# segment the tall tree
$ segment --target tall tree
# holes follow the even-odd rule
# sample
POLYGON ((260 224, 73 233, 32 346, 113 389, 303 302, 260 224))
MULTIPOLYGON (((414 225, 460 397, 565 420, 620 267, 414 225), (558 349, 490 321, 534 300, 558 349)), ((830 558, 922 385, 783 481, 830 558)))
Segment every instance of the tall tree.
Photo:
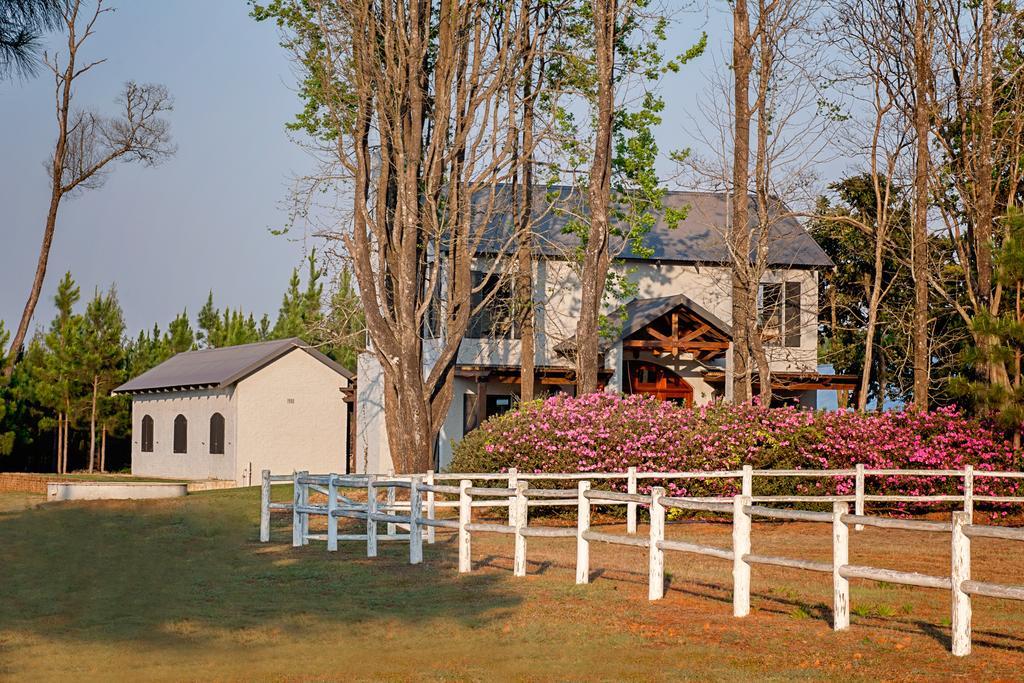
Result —
POLYGON ((87 306, 83 319, 83 333, 77 359, 77 371, 89 393, 89 448, 88 471, 92 474, 97 464, 97 428, 100 428, 105 451, 106 425, 101 422, 102 416, 109 411, 105 404, 110 400, 109 393, 121 381, 124 356, 123 342, 124 324, 122 311, 113 286, 105 295, 97 291, 87 306))
POLYGON ((619 17, 617 0, 591 0, 590 7, 593 24, 593 64, 595 93, 593 111, 593 149, 587 181, 589 222, 583 253, 581 273, 581 302, 576 334, 577 378, 577 394, 584 394, 596 391, 598 387, 600 309, 604 299, 604 289, 611 261, 610 240, 610 216, 612 197, 612 144, 616 102, 615 97, 616 88, 615 59, 618 40, 619 17))
POLYGON ((319 340, 312 337, 317 335, 323 315, 322 310, 323 285, 320 281, 323 274, 317 263, 315 249, 307 257, 307 271, 306 288, 302 289, 298 268, 294 269, 280 307, 277 320, 271 333, 276 338, 300 337, 313 344, 317 344, 319 340))
MULTIPOLYGON (((0 377, 0 457, 12 453, 14 442, 15 432, 8 427, 8 418, 13 401, 9 388, 10 379, 0 377)), ((4 327, 3 321, 0 321, 0 355, 4 353, 9 334, 4 327)), ((7 359, 0 357, 0 362, 7 359)))
POLYGON ((930 98, 930 86, 932 82, 931 53, 929 36, 927 0, 915 0, 913 26, 913 50, 915 70, 914 85, 913 121, 916 143, 914 191, 913 231, 911 269, 914 281, 913 338, 914 406, 922 411, 928 408, 930 357, 928 342, 929 261, 928 252, 929 166, 930 162, 929 139, 931 129, 930 98))
POLYGON ((83 330, 82 317, 73 311, 80 298, 80 290, 69 273, 65 273, 58 286, 54 301, 57 313, 40 345, 44 347, 40 362, 34 365, 37 375, 35 381, 37 396, 41 403, 49 408, 56 419, 58 434, 57 473, 67 473, 69 453, 69 440, 71 424, 77 422, 82 415, 81 394, 81 374, 77 371, 83 330))
POLYGON ((360 298, 355 289, 351 269, 342 266, 337 275, 335 285, 329 301, 327 312, 319 328, 318 335, 326 344, 326 353, 351 371, 355 372, 358 357, 365 349, 366 326, 360 298))
MULTIPOLYGON (((254 10, 258 19, 273 18, 291 31, 285 42, 297 52, 305 77, 303 92, 308 105, 297 123, 320 144, 330 167, 316 182, 339 182, 353 203, 349 228, 334 237, 351 257, 373 350, 383 370, 385 418, 391 455, 401 472, 431 468, 434 443, 451 401, 457 353, 474 308, 483 308, 492 296, 471 304, 472 291, 482 292, 486 281, 475 287, 472 276, 475 259, 502 191, 513 175, 515 147, 503 107, 510 84, 522 82, 524 57, 514 37, 523 18, 516 11, 517 3, 467 3, 453 0, 383 3, 372 0, 336 3, 313 0, 277 0, 254 10), (430 317, 438 319, 438 336, 424 340, 430 317)), ((485 268, 493 273, 508 251, 498 244, 496 260, 485 268)))
POLYGON ((733 102, 733 151, 731 197, 732 208, 729 241, 733 257, 733 266, 731 271, 732 355, 733 378, 732 383, 733 402, 745 402, 751 398, 751 359, 749 339, 750 335, 749 322, 755 312, 749 308, 748 292, 751 286, 747 265, 750 251, 749 204, 750 132, 752 113, 749 92, 751 74, 753 70, 755 33, 750 27, 750 17, 747 0, 733 0, 733 15, 732 67, 734 83, 733 102))
POLYGON ((647 0, 590 0, 569 12, 568 40, 551 50, 563 58, 549 68, 561 76, 557 87, 576 96, 560 103, 557 110, 562 132, 562 146, 575 179, 577 196, 556 210, 571 214, 566 228, 579 239, 579 248, 571 255, 581 287, 580 308, 575 337, 578 394, 597 390, 600 365, 599 345, 602 334, 610 332, 615 324, 600 313, 608 295, 623 299, 636 294, 627 274, 612 268, 618 256, 626 250, 639 257, 652 253, 644 238, 659 218, 671 228, 685 217, 686 210, 663 207, 664 190, 654 169, 659 150, 653 130, 660 122, 664 101, 657 92, 657 80, 703 53, 706 35, 678 56, 666 58, 661 49, 666 37, 667 19, 647 0), (585 107, 589 115, 587 126, 576 125, 573 107, 585 107), (643 91, 642 97, 628 97, 636 88, 643 91))
POLYGON ((122 111, 116 116, 106 116, 93 111, 73 108, 73 99, 80 78, 105 60, 82 62, 79 58, 83 46, 94 33, 99 18, 109 10, 102 0, 97 0, 90 12, 85 0, 62 0, 60 7, 61 26, 66 33, 66 53, 62 60, 58 54, 46 61, 55 78, 55 109, 58 132, 49 168, 51 182, 49 204, 44 223, 43 236, 34 277, 19 324, 11 342, 11 352, 3 371, 5 377, 11 376, 14 363, 26 337, 43 285, 60 207, 64 198, 74 193, 101 187, 111 164, 116 161, 137 162, 150 167, 172 154, 167 122, 160 116, 171 110, 171 99, 164 86, 127 82, 117 102, 122 111))

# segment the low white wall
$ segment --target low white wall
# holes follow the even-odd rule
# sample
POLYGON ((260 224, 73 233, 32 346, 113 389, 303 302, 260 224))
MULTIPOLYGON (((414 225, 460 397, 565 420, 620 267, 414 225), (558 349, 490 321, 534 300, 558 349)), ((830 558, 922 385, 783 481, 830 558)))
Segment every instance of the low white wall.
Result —
POLYGON ((151 499, 181 497, 187 495, 187 483, 144 482, 50 482, 47 486, 47 501, 90 500, 133 499, 151 499))

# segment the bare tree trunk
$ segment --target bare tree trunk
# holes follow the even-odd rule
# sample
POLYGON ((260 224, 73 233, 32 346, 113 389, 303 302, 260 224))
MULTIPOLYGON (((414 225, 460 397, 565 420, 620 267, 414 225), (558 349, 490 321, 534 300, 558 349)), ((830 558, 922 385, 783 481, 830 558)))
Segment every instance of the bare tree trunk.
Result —
POLYGON ((107 431, 106 423, 102 424, 101 437, 100 455, 99 464, 99 468, 100 472, 106 472, 105 462, 107 431))
POLYGON ((62 471, 63 457, 63 437, 64 433, 63 429, 64 425, 64 416, 62 412, 58 412, 57 435, 57 446, 56 471, 59 475, 62 471))
MULTIPOLYGON (((746 306, 748 311, 757 311, 757 299, 760 282, 767 266, 771 224, 769 209, 771 194, 769 182, 770 169, 769 130, 772 125, 779 125, 779 122, 773 122, 769 105, 769 92, 773 75, 775 47, 772 43, 768 29, 770 8, 766 7, 766 0, 758 0, 758 38, 760 45, 758 64, 756 145, 755 152, 755 187, 757 218, 756 249, 748 281, 746 306)), ((760 326, 751 321, 748 331, 748 343, 758 371, 759 383, 759 396, 763 404, 770 405, 772 398, 771 371, 760 326)), ((777 303, 784 312, 784 300, 777 303)), ((784 325, 780 325, 779 333, 783 333, 784 325)))
POLYGON ((748 298, 750 251, 749 203, 748 197, 750 116, 749 81, 752 66, 752 41, 746 0, 735 0, 733 10, 734 138, 733 142, 732 223, 729 233, 733 255, 732 285, 733 379, 733 400, 738 403, 750 400, 750 351, 749 342, 751 312, 748 298))
POLYGON ((96 423, 98 394, 99 378, 94 376, 92 384, 90 419, 90 441, 89 452, 88 471, 91 475, 95 469, 96 439, 96 423))
POLYGON ((865 412, 873 363, 874 346, 879 305, 881 300, 884 242, 879 236, 875 241, 874 258, 874 272, 872 280, 868 308, 868 314, 865 341, 865 350, 860 392, 858 396, 857 411, 865 412))
POLYGON ((914 125, 916 134, 916 157, 914 187, 915 198, 913 224, 912 271, 915 291, 912 326, 913 354, 913 406, 921 411, 928 408, 929 359, 928 340, 928 234, 927 230, 929 154, 928 143, 930 120, 928 113, 928 91, 930 76, 930 60, 927 48, 926 24, 927 18, 926 0, 915 0, 914 39, 915 85, 914 125))
POLYGON ((61 473, 65 475, 68 471, 69 439, 69 425, 70 407, 69 402, 66 398, 65 402, 66 408, 65 412, 64 425, 63 450, 62 467, 61 473))
MULTIPOLYGON (((533 86, 535 59, 531 52, 527 58, 521 106, 522 116, 522 146, 518 161, 521 168, 518 214, 516 227, 517 239, 517 263, 515 285, 516 310, 520 341, 520 401, 525 402, 532 401, 535 393, 535 311, 533 287, 534 252, 533 225, 534 158, 532 152, 535 145, 534 138, 536 91, 533 86)), ((531 23, 524 21, 521 36, 525 44, 530 41, 531 23)), ((528 2, 524 0, 521 6, 521 12, 529 12, 528 2)), ((544 62, 542 57, 539 78, 543 79, 544 62)), ((525 45, 520 48, 525 51, 525 45)))
MULTIPOLYGON (((994 50, 994 0, 982 0, 981 53, 980 133, 978 146, 977 215, 975 227, 978 279, 979 308, 988 309, 993 316, 998 316, 999 302, 993 291, 993 266, 992 253, 995 212, 993 160, 994 98, 993 72, 994 50)), ((978 342, 985 360, 984 365, 989 382, 995 385, 1010 387, 1009 374, 1004 363, 992 357, 991 349, 998 343, 989 335, 982 335, 978 342)))
POLYGON ((615 0, 591 0, 594 26, 594 54, 596 66, 597 96, 594 151, 589 178, 589 207, 590 223, 581 276, 581 306, 576 334, 577 382, 577 395, 592 393, 598 389, 599 351, 599 316, 608 269, 610 264, 609 233, 611 190, 611 148, 613 119, 615 114, 614 91, 614 73, 616 4, 615 0))
POLYGON ((515 286, 519 320, 521 377, 520 400, 524 402, 533 400, 535 392, 535 308, 533 296, 533 269, 534 263, 533 252, 532 225, 529 221, 532 201, 532 172, 527 171, 524 175, 523 201, 525 206, 523 213, 527 216, 525 225, 521 223, 517 257, 517 273, 515 286))

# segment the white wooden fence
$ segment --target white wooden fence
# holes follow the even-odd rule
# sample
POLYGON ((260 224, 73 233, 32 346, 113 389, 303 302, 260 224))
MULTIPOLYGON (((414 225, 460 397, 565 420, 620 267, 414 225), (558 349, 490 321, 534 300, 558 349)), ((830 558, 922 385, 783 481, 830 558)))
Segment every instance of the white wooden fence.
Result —
POLYGON ((330 552, 338 550, 338 541, 365 541, 367 557, 376 557, 378 541, 407 541, 412 565, 422 562, 422 542, 434 543, 436 527, 457 531, 459 573, 471 572, 473 533, 500 533, 514 536, 513 574, 525 577, 528 539, 538 537, 576 539, 576 583, 587 584, 590 577, 590 544, 594 542, 648 548, 650 601, 663 598, 665 551, 700 554, 732 563, 734 617, 745 617, 750 611, 751 566, 758 564, 774 565, 830 575, 833 583, 833 629, 846 630, 850 624, 850 579, 874 580, 951 591, 952 654, 963 657, 971 652, 971 596, 1024 600, 1024 587, 971 580, 971 539, 981 537, 1024 542, 1024 529, 972 524, 974 501, 1021 503, 1024 497, 973 496, 973 477, 982 476, 1024 478, 1024 473, 947 470, 869 470, 859 465, 855 470, 744 470, 737 472, 660 473, 652 472, 531 474, 515 472, 492 474, 357 475, 263 474, 260 541, 270 541, 270 510, 291 510, 294 547, 324 539, 330 552), (948 577, 849 564, 850 525, 950 534, 951 565, 948 577), (750 547, 754 518, 831 524, 833 553, 832 562, 753 554, 750 547), (732 524, 732 547, 718 547, 665 538, 666 511, 675 509, 730 515, 732 524), (755 476, 856 476, 856 493, 851 496, 752 496, 755 476), (950 476, 964 479, 963 495, 904 496, 900 495, 865 495, 864 478, 874 476, 950 476), (670 497, 663 487, 652 487, 649 494, 637 494, 637 482, 644 479, 666 480, 704 477, 742 479, 741 493, 730 498, 670 497), (965 510, 953 512, 949 522, 865 515, 865 502, 961 502, 965 510), (627 534, 613 534, 591 530, 591 506, 623 505, 627 506, 627 534), (575 506, 577 522, 575 527, 529 526, 530 506, 575 506), (473 522, 472 508, 509 507, 507 524, 473 522), (274 482, 292 482, 293 503, 271 503, 269 490, 274 482), (762 503, 801 503, 832 503, 832 512, 769 507, 762 503), (365 533, 338 535, 338 518, 366 520, 365 533), (627 479, 627 493, 592 489, 592 480, 627 479), (576 489, 530 488, 530 481, 577 480, 576 489), (648 507, 650 520, 648 536, 636 536, 637 507, 648 507), (310 533, 309 516, 326 516, 327 534, 310 533), (366 502, 356 501, 339 492, 353 488, 366 490, 366 502), (458 507, 458 518, 437 518, 436 511, 445 507, 458 507), (474 481, 508 482, 505 488, 474 486, 474 481), (310 504, 311 490, 326 495, 326 504, 310 504), (398 489, 409 491, 407 500, 398 500, 398 489), (436 483, 458 479, 458 486, 436 483), (438 496, 457 496, 457 500, 438 500, 438 496), (387 524, 387 533, 379 534, 380 523, 387 524))

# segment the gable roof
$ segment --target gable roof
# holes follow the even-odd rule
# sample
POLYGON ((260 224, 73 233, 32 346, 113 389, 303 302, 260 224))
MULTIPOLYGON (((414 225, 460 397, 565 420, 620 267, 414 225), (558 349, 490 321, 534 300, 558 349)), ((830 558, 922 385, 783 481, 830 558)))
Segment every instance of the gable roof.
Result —
POLYGON ((678 294, 670 296, 644 299, 635 299, 618 309, 617 314, 622 316, 622 327, 617 339, 624 339, 645 327, 662 316, 680 307, 685 308, 723 335, 731 339, 732 335, 731 326, 727 324, 688 297, 682 294, 678 294))
MULTIPOLYGON (((706 323, 716 331, 732 340, 731 326, 685 295, 677 294, 669 296, 641 299, 634 299, 616 309, 608 318, 620 320, 622 326, 614 338, 602 337, 599 343, 599 350, 604 353, 614 344, 638 332, 659 318, 679 308, 684 308, 706 323)), ((556 346, 556 351, 563 353, 571 352, 575 344, 575 335, 556 346)))
MULTIPOLYGON (((644 245, 654 252, 649 256, 636 254, 627 244, 619 257, 626 260, 642 260, 702 264, 724 264, 732 261, 724 235, 731 215, 730 194, 722 192, 668 191, 663 200, 664 207, 678 209, 688 208, 687 217, 671 228, 661 215, 644 239, 644 245)), ((585 198, 568 186, 549 187, 538 187, 534 193, 534 229, 537 235, 537 248, 540 254, 549 257, 562 257, 578 245, 577 237, 563 232, 573 216, 587 213, 585 198)), ((834 263, 794 216, 784 215, 787 210, 780 201, 770 209, 774 217, 769 233, 769 266, 776 267, 831 268, 834 263)), ((495 204, 479 250, 483 253, 494 253, 506 248, 513 230, 514 211, 500 209, 502 204, 512 206, 509 190, 494 199, 495 204)), ((754 198, 748 196, 751 231, 756 228, 756 208, 754 198)), ((613 253, 619 248, 613 244, 613 253)))
POLYGON ((347 379, 353 379, 352 373, 297 337, 287 339, 180 353, 114 389, 113 394, 126 394, 197 389, 225 389, 296 349, 302 350, 347 379))

